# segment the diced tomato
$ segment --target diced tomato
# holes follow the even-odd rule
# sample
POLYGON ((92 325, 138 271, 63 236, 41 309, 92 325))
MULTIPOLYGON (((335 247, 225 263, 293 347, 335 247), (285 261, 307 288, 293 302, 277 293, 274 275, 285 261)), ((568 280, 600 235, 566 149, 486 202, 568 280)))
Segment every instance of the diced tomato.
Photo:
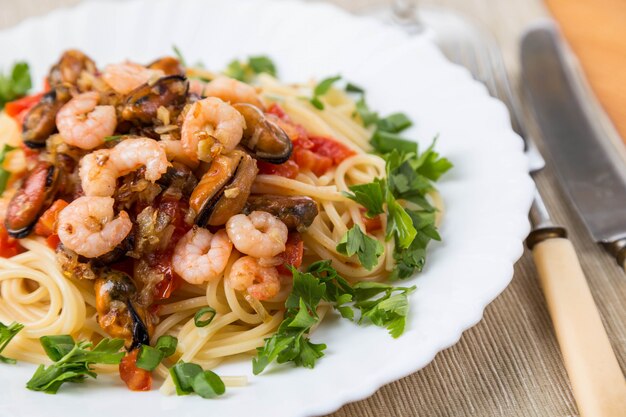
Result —
POLYGON ((51 249, 56 250, 58 246, 60 243, 60 239, 56 233, 49 235, 46 239, 46 243, 51 249))
MULTIPOLYGON (((296 163, 300 169, 309 169, 317 175, 322 175, 332 167, 337 165, 350 156, 355 155, 354 151, 342 144, 331 138, 309 135, 302 126, 293 122, 285 112, 278 104, 274 103, 269 108, 266 113, 275 116, 274 120, 287 134, 290 138, 293 144, 293 152, 291 160, 296 163)), ((270 164, 259 164, 260 172, 265 173, 283 176, 289 178, 295 178, 297 172, 293 166, 285 166, 286 164, 277 165, 273 167, 267 166, 270 164)))
POLYGON ((16 120, 21 128, 22 123, 24 118, 30 109, 40 102, 41 99, 45 93, 43 92, 40 93, 24 97, 14 101, 6 103, 4 110, 5 110, 6 114, 10 116, 16 120))
POLYGON ((327 172, 333 165, 333 160, 329 157, 320 155, 308 149, 296 148, 293 153, 293 157, 297 165, 302 169, 309 169, 318 176, 320 176, 327 172))
POLYGON ((18 254, 22 252, 23 250, 18 240, 9 236, 4 225, 0 223, 0 256, 5 258, 9 258, 18 254))
POLYGON ((126 384, 129 389, 133 391, 147 391, 151 390, 152 382, 152 372, 137 367, 136 365, 139 349, 135 349, 123 358, 119 365, 119 371, 120 377, 126 384))
POLYGON ((64 209, 68 204, 66 201, 59 199, 54 202, 41 216, 35 226, 34 231, 38 236, 48 237, 55 233, 56 233, 57 221, 60 211, 64 209))
POLYGON ((309 139, 314 145, 309 149, 319 155, 328 157, 332 159, 334 165, 337 165, 347 158, 355 154, 355 152, 344 145, 330 138, 314 136, 309 136, 309 139))
POLYGON ((266 113, 272 114, 283 120, 287 121, 291 121, 289 117, 281 106, 277 103, 272 103, 267 110, 266 113))
POLYGON ((371 232, 379 230, 382 228, 382 224, 380 215, 374 216, 373 218, 369 218, 364 214, 366 210, 361 210, 362 214, 361 217, 366 229, 366 232, 371 232))
POLYGON ((155 288, 154 299, 155 301, 169 298, 175 290, 179 288, 183 283, 182 279, 174 272, 172 264, 173 249, 166 251, 147 255, 146 259, 151 268, 157 274, 162 274, 163 278, 156 284, 155 288))
POLYGON ((301 266, 303 258, 304 244, 300 234, 297 232, 290 232, 288 237, 285 251, 280 255, 283 259, 283 263, 277 267, 279 273, 289 275, 291 273, 285 265, 291 265, 297 268, 301 266))
POLYGON ((282 164, 277 165, 262 161, 258 160, 257 165, 259 169, 259 174, 276 175, 292 179, 296 178, 299 172, 299 168, 297 164, 293 160, 289 160, 282 164))

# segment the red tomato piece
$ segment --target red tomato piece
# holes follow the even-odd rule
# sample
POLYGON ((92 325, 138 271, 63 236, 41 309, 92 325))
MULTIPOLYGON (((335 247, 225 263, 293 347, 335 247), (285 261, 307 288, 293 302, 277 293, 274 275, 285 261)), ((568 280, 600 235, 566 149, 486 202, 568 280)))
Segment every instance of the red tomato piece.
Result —
POLYGON ((46 243, 51 249, 56 250, 58 246, 60 243, 60 239, 56 233, 49 235, 46 239, 46 243))
POLYGON ((43 92, 28 96, 6 103, 4 109, 7 114, 12 117, 15 118, 22 113, 29 111, 33 107, 39 102, 45 93, 43 92))
POLYGON ((293 160, 289 160, 282 164, 277 165, 257 160, 257 166, 259 170, 259 174, 276 175, 292 179, 296 178, 299 172, 299 167, 293 160))
POLYGON ((277 267, 280 274, 290 275, 291 271, 284 265, 291 265, 297 268, 301 266, 302 264, 304 248, 304 244, 299 232, 291 232, 288 236, 285 251, 280 255, 283 259, 283 263, 277 267))
POLYGON ((366 232, 371 232, 379 230, 383 229, 382 228, 382 223, 380 215, 375 216, 372 218, 368 218, 368 217, 364 215, 365 211, 366 210, 361 210, 362 214, 361 216, 365 227, 366 228, 366 232))
POLYGON ((314 144, 311 148, 316 154, 332 158, 334 165, 337 165, 350 156, 355 155, 354 151, 342 144, 330 138, 314 136, 309 136, 309 140, 314 144))
POLYGON ((56 233, 57 224, 58 216, 61 210, 63 210, 69 204, 65 201, 60 199, 54 202, 41 216, 37 222, 34 229, 35 234, 40 235, 38 236, 48 237, 56 233))
POLYGON ((152 380, 152 372, 137 367, 136 365, 139 349, 135 349, 123 358, 119 365, 119 371, 120 377, 126 384, 129 389, 133 391, 147 391, 151 390, 152 380))
POLYGON ((329 157, 320 155, 308 149, 296 148, 293 153, 293 157, 300 169, 309 169, 319 177, 329 170, 333 165, 333 160, 329 157))
POLYGON ((0 224, 0 256, 5 258, 9 258, 18 254, 22 252, 23 250, 18 240, 9 236, 3 224, 0 224))
POLYGON ((155 286, 155 301, 169 298, 173 292, 181 286, 183 281, 173 270, 172 261, 173 252, 176 244, 191 227, 185 223, 185 215, 188 209, 187 203, 181 200, 167 199, 162 199, 157 204, 157 209, 167 214, 172 218, 171 223, 175 228, 168 245, 164 250, 148 255, 146 260, 155 273, 163 274, 164 278, 155 286))

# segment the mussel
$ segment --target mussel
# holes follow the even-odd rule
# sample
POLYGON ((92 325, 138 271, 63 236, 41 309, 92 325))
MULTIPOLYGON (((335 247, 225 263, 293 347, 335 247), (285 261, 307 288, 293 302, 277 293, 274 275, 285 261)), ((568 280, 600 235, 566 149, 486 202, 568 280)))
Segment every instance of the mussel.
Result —
POLYGON ((166 75, 185 75, 185 70, 178 59, 174 57, 169 56, 165 56, 154 61, 147 66, 150 69, 157 70, 161 70, 166 75))
POLYGON ((22 238, 28 235, 40 216, 51 204, 57 191, 58 181, 58 170, 51 163, 44 161, 40 161, 28 175, 24 180, 20 188, 15 194, 8 205, 5 223, 6 228, 9 235, 15 238, 22 238))
POLYGON ((144 344, 149 344, 149 329, 147 324, 147 314, 144 308, 135 301, 137 289, 132 279, 126 274, 120 271, 109 269, 103 269, 94 283, 94 287, 96 302, 97 319, 98 323, 110 336, 124 339, 129 350, 136 348, 144 344))
POLYGON ((258 171, 256 161, 248 154, 239 148, 227 155, 219 155, 213 161, 209 169, 203 176, 191 195, 190 200, 190 207, 196 214, 195 223, 201 226, 211 225, 216 226, 225 224, 229 218, 241 212, 248 198, 252 184, 258 171))
POLYGON ((182 107, 185 103, 187 94, 189 87, 189 82, 184 76, 178 75, 170 75, 159 79, 153 83, 147 83, 140 86, 131 92, 126 98, 121 113, 123 119, 129 121, 141 124, 152 123, 157 115, 157 109, 160 107, 168 108, 174 106, 178 106, 182 107))
POLYGON ((313 199, 303 196, 258 195, 250 195, 244 208, 243 213, 248 214, 254 211, 265 211, 277 217, 291 230, 295 230, 302 231, 312 224, 319 211, 317 204, 313 199))
POLYGON ((164 190, 164 194, 171 195, 177 195, 189 197, 199 182, 189 167, 179 162, 173 161, 172 164, 156 183, 164 190))
POLYGON ((56 124, 56 115, 61 108, 70 98, 69 94, 64 88, 60 87, 46 93, 42 98, 25 116, 22 127, 22 136, 24 144, 30 148, 40 148, 45 147, 47 138, 57 131, 56 124))
POLYGON ((290 158, 293 146, 289 137, 282 128, 273 122, 266 118, 264 113, 257 107, 253 105, 245 103, 237 103, 232 105, 244 116, 246 126, 240 143, 251 151, 255 158, 274 164, 281 164, 285 162, 290 158))
POLYGON ((72 86, 76 86, 82 72, 86 71, 92 74, 96 74, 97 70, 95 63, 85 54, 78 50, 67 50, 62 55, 58 63, 51 68, 48 78, 48 82, 51 88, 54 89, 61 85, 72 86))

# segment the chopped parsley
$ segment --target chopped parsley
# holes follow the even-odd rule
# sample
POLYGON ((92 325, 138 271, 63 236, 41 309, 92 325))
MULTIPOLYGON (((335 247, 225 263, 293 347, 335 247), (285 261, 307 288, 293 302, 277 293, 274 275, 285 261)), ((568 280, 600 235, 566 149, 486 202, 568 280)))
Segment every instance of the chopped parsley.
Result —
POLYGON ((5 169, 3 165, 6 157, 7 153, 17 148, 5 143, 3 147, 0 151, 0 194, 2 194, 6 188, 7 183, 10 177, 11 173, 5 169))
POLYGON ((416 288, 394 287, 388 284, 364 282, 351 286, 331 265, 331 261, 319 261, 310 265, 305 273, 291 267, 293 278, 293 289, 285 304, 287 310, 283 321, 276 332, 272 337, 265 339, 265 345, 257 349, 257 357, 253 359, 253 374, 258 375, 272 362, 283 363, 292 362, 297 366, 313 368, 317 360, 323 356, 327 345, 312 343, 309 338, 310 329, 319 322, 317 308, 322 300, 332 304, 345 319, 354 320, 356 312, 361 313, 357 323, 368 322, 388 329, 392 337, 399 337, 404 330, 408 311, 408 295, 416 288))
POLYGON ((16 322, 14 322, 8 326, 7 326, 0 321, 0 362, 7 364, 15 364, 17 360, 10 358, 1 355, 2 352, 7 346, 10 342, 24 327, 24 325, 16 322))
POLYGON ((0 110, 4 107, 6 103, 25 96, 32 86, 29 65, 25 62, 16 62, 9 74, 4 74, 0 73, 0 110))
POLYGON ((341 75, 336 75, 338 76, 329 77, 322 80, 314 87, 313 93, 313 97, 309 100, 312 105, 316 108, 320 110, 324 110, 324 104, 319 98, 324 95, 329 91, 333 84, 341 79, 341 75))
POLYGON ((234 60, 230 62, 224 72, 225 75, 243 82, 251 82, 255 76, 262 73, 266 73, 274 77, 277 77, 277 70, 273 61, 267 56, 260 55, 258 56, 252 56, 248 57, 247 61, 234 60))
POLYGON ((47 355, 54 363, 47 367, 40 365, 26 385, 28 389, 52 394, 56 394, 60 387, 66 382, 81 383, 88 377, 96 378, 97 376, 90 365, 97 364, 119 364, 125 354, 121 350, 125 342, 121 339, 103 339, 94 348, 91 341, 81 341, 77 343, 70 335, 60 335, 58 336, 44 336, 40 338, 40 342, 47 355))
POLYGON ((362 266, 368 270, 372 270, 378 263, 378 259, 384 251, 383 246, 378 239, 373 238, 364 233, 359 225, 355 225, 346 232, 336 247, 337 251, 347 256, 352 256, 356 254, 362 266))

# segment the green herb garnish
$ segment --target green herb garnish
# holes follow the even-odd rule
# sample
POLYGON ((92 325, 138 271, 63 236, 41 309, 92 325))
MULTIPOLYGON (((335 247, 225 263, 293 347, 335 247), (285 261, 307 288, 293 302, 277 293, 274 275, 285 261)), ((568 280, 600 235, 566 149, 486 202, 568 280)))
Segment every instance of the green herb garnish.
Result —
POLYGON ((247 61, 234 60, 230 62, 224 72, 225 75, 243 82, 251 82, 255 76, 262 73, 266 73, 274 77, 278 76, 275 64, 269 57, 260 55, 258 56, 252 56, 248 57, 247 61))
POLYGON ((331 303, 343 317, 351 320, 355 319, 355 311, 360 313, 358 323, 370 322, 375 325, 387 328, 393 337, 398 337, 404 330, 408 308, 408 294, 416 288, 394 287, 388 284, 372 283, 360 283, 352 287, 331 265, 331 261, 319 261, 310 265, 305 273, 291 267, 293 278, 293 288, 285 304, 287 311, 284 319, 277 331, 272 337, 265 339, 265 345, 257 350, 257 357, 253 359, 253 374, 260 374, 271 362, 283 363, 292 362, 297 366, 313 368, 317 360, 323 356, 327 345, 312 343, 309 338, 310 329, 319 322, 317 308, 322 300, 331 303))
POLYGON ((383 246, 378 239, 373 238, 364 233, 359 225, 355 225, 345 233, 336 247, 337 251, 347 256, 352 256, 356 254, 362 266, 368 270, 372 270, 378 263, 378 259, 384 251, 383 246))
POLYGON ((0 73, 0 110, 4 107, 6 103, 25 96, 32 87, 32 83, 30 74, 29 65, 25 62, 17 62, 14 65, 10 73, 5 75, 5 74, 0 73))
POLYGON ((338 76, 329 77, 324 79, 317 84, 314 88, 313 93, 313 97, 309 100, 311 104, 315 107, 320 110, 324 110, 324 104, 319 98, 327 93, 330 89, 334 83, 341 79, 341 76, 337 75, 338 76))
POLYGON ((113 136, 108 136, 104 138, 104 142, 109 142, 116 141, 122 138, 125 135, 111 135, 113 136))
POLYGON ((6 158, 7 153, 17 148, 7 144, 5 144, 0 152, 0 194, 2 194, 6 188, 7 183, 10 177, 11 173, 4 168, 3 164, 6 158))
MULTIPOLYGON (((24 327, 24 325, 16 322, 14 322, 7 326, 0 322, 0 354, 6 348, 9 343, 24 327)), ((15 364, 17 360, 0 355, 0 362, 8 364, 15 364)))
POLYGON ((177 338, 169 335, 165 335, 158 338, 157 342, 154 347, 143 345, 140 348, 137 359, 136 364, 137 367, 145 370, 152 371, 160 364, 162 360, 174 354, 176 350, 178 342, 177 338))
POLYGON ((216 314, 216 310, 211 307, 206 306, 197 311, 194 317, 194 322, 196 327, 204 327, 210 324, 213 320, 216 314), (202 320, 203 315, 204 316, 208 314, 210 315, 206 320, 202 320))
POLYGON ((172 49, 178 60, 182 66, 183 67, 187 67, 186 62, 186 61, 180 50, 176 45, 172 45, 172 49))
POLYGON ((40 391, 55 395, 63 383, 70 382, 78 383, 83 381, 88 377, 96 378, 98 376, 90 365, 97 364, 119 364, 125 353, 120 351, 124 345, 124 340, 103 338, 97 346, 90 349, 93 345, 91 341, 81 341, 76 343, 72 337, 68 335, 46 336, 40 338, 40 342, 46 353, 54 363, 47 367, 40 365, 26 385, 29 390, 40 391))
POLYGON ((208 370, 204 371, 202 367, 196 364, 183 362, 176 363, 169 371, 176 388, 177 395, 187 395, 195 392, 197 394, 206 399, 214 398, 225 393, 225 385, 219 376, 213 372, 208 370))

